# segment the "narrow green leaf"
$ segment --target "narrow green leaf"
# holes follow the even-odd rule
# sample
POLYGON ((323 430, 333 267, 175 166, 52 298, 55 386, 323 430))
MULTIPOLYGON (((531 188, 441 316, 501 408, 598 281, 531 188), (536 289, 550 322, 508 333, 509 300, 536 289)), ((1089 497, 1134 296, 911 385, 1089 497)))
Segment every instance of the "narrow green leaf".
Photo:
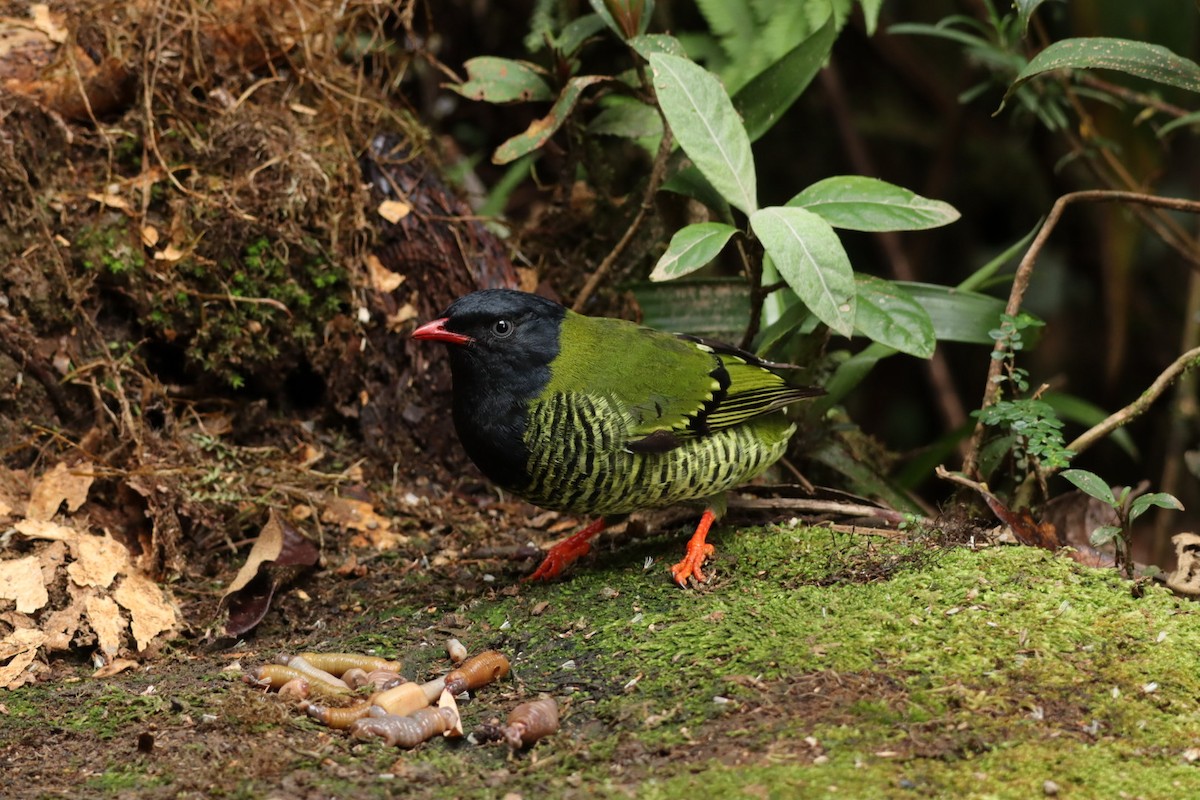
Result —
POLYGON ((654 83, 659 103, 679 144, 696 166, 729 203, 748 215, 757 211, 756 180, 749 138, 721 83, 704 68, 684 58, 660 53, 652 53, 649 59, 654 75, 654 83))
POLYGON ((616 136, 634 139, 661 135, 663 131, 661 117, 654 107, 633 99, 617 95, 605 98, 604 108, 589 124, 587 129, 591 134, 616 136))
POLYGON ((628 39, 627 44, 648 62, 651 54, 660 53, 682 57, 686 57, 687 53, 680 41, 674 37, 666 34, 645 34, 628 39))
POLYGON ((955 287, 960 291, 969 291, 978 289, 983 287, 999 269, 1024 250, 1040 228, 1043 220, 1041 220, 1023 237, 969 276, 955 287))
POLYGON ((568 57, 573 56, 583 45, 586 41, 604 29, 606 24, 602 17, 595 13, 582 16, 567 24, 556 39, 552 43, 552 47, 562 55, 568 57))
POLYGON ((553 93, 538 67, 527 62, 488 56, 469 59, 464 65, 468 78, 460 84, 446 84, 445 87, 469 99, 495 103, 502 103, 551 100, 553 93))
POLYGON ((662 281, 683 276, 704 267, 718 255, 728 241, 738 230, 732 226, 715 222, 709 222, 685 226, 674 234, 666 251, 657 263, 649 278, 652 281, 662 281))
POLYGON ((1118 504, 1108 483, 1094 473, 1086 470, 1078 469, 1070 469, 1062 472, 1062 477, 1069 481, 1082 491, 1091 496, 1114 507, 1118 504))
POLYGON ((862 9, 866 31, 868 37, 873 36, 877 28, 879 16, 883 0, 861 0, 860 4, 862 9))
POLYGON ((989 345, 994 343, 988 332, 998 326, 1000 317, 1006 308, 1003 300, 975 292, 960 291, 951 287, 915 282, 894 282, 926 310, 930 317, 937 340, 989 345))
POLYGON ((938 227, 956 221, 960 216, 959 212, 947 203, 922 197, 907 189, 877 179, 861 176, 835 176, 813 183, 788 202, 788 206, 805 208, 817 214, 835 227, 870 232, 904 230, 918 230, 938 227))
POLYGON ((837 29, 831 16, 823 25, 786 54, 754 77, 732 97, 733 108, 741 115, 750 141, 755 141, 771 128, 775 123, 805 90, 827 59, 836 36, 837 29))
POLYGON ((1107 525, 1098 527, 1092 531, 1089 537, 1090 542, 1093 547, 1103 547, 1111 542, 1122 533, 1120 527, 1107 525))
POLYGON ((991 46, 987 39, 943 24, 933 25, 921 23, 897 23, 888 28, 888 35, 925 35, 949 40, 970 48, 980 48, 986 50, 991 46))
POLYGON ((753 213, 750 218, 751 226, 788 285, 814 314, 836 332, 849 337, 853 332, 856 309, 855 298, 856 289, 850 261, 839 239, 829 224, 813 213, 801 208, 769 207, 753 213))
POLYGON ((1018 88, 1034 76, 1050 71, 1067 68, 1082 69, 1111 69, 1141 78, 1194 92, 1200 92, 1200 65, 1161 46, 1138 41, 1104 37, 1065 39, 1052 44, 1036 56, 1023 68, 1007 91, 1001 104, 1001 109, 1018 88))
POLYGON ((1158 507, 1173 510, 1183 510, 1183 505, 1176 497, 1168 493, 1159 492, 1142 495, 1134 499, 1130 507, 1129 519, 1131 523, 1152 507, 1158 507))
POLYGON ((1020 26, 1023 33, 1027 30, 1029 22, 1037 8, 1047 0, 1013 0, 1018 11, 1020 26))
POLYGON ((1195 111, 1163 124, 1161 128, 1158 129, 1157 134, 1160 138, 1165 136, 1177 128, 1192 125, 1200 124, 1200 111, 1195 111))
POLYGON ((912 297, 895 283, 871 275, 855 275, 857 294, 855 328, 873 341, 920 358, 930 358, 934 353, 936 342, 933 325, 929 315, 912 297))
POLYGON ((608 80, 606 76, 582 76, 573 78, 569 81, 547 115, 531 123, 526 131, 503 142, 495 151, 492 157, 493 163, 500 165, 509 163, 526 154, 542 147, 564 123, 578 101, 584 89, 593 84, 608 80))
POLYGON ((743 335, 750 315, 750 290, 747 282, 740 278, 697 278, 693 276, 685 279, 663 283, 642 282, 630 286, 641 309, 644 324, 662 330, 690 334, 730 342, 738 342, 743 335))

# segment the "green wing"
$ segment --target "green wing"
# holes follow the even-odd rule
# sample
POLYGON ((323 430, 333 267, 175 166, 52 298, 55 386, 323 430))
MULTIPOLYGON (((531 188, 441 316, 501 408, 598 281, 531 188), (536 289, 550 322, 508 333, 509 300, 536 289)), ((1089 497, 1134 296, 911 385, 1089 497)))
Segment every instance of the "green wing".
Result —
POLYGON ((561 327, 559 355, 552 364, 548 392, 580 392, 613 398, 628 416, 629 448, 663 452, 679 445, 685 439, 728 428, 819 393, 823 390, 790 386, 772 369, 776 367, 732 346, 660 332, 624 321, 568 314, 561 327))

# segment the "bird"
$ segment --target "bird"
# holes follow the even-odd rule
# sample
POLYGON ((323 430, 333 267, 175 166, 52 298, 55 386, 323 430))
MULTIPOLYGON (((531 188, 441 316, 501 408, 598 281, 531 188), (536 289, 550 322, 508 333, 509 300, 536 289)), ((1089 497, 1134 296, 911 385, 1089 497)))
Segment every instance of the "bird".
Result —
POLYGON ((784 414, 787 405, 824 393, 821 388, 790 385, 781 374, 794 366, 771 363, 733 346, 687 335, 664 332, 624 320, 581 315, 539 295, 508 289, 483 289, 458 298, 439 317, 416 328, 411 338, 446 344, 452 376, 452 416, 462 447, 487 478, 503 489, 541 508, 597 517, 593 523, 551 548, 528 580, 550 580, 591 549, 589 542, 610 524, 635 511, 684 503, 700 505, 704 510, 682 560, 670 569, 679 586, 705 582, 703 563, 715 550, 706 540, 711 525, 725 510, 725 492, 761 474, 783 455, 797 426, 784 414))

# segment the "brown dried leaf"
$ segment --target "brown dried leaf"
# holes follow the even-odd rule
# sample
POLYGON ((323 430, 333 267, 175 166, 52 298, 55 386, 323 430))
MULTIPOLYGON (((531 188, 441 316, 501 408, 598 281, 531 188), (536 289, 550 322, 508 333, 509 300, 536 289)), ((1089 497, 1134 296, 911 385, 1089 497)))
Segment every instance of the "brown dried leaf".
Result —
POLYGON ((395 290, 406 280, 406 276, 388 269, 375 254, 368 254, 365 259, 371 286, 374 290, 386 294, 395 290))
POLYGON ((412 205, 401 201, 388 199, 381 202, 377 208, 377 213, 389 223, 394 224, 398 222, 409 214, 412 210, 412 205))
POLYGON ((85 602, 86 615, 91 628, 96 635, 101 650, 109 660, 115 657, 119 649, 122 632, 127 628, 127 624, 117 605, 110 597, 88 596, 85 602))
POLYGON ((154 582, 139 574, 133 574, 125 577, 113 593, 113 597, 119 604, 130 612, 132 630, 138 651, 144 650, 156 636, 164 632, 174 629, 178 621, 176 611, 167 600, 161 588, 154 582))
POLYGON ((103 679, 111 677, 123 672, 138 667, 137 662, 129 659, 118 658, 111 661, 94 672, 91 677, 98 679, 103 679))
POLYGON ((0 561, 0 599, 15 600, 17 612, 28 614, 41 609, 49 600, 39 560, 35 554, 24 558, 4 561, 0 561))
POLYGON ((272 509, 269 519, 252 548, 247 560, 221 599, 220 607, 228 609, 228 618, 225 628, 226 635, 237 636, 255 627, 266 614, 276 589, 304 569, 315 563, 319 555, 317 548, 272 509))
POLYGON ((1167 586, 1177 593, 1189 595, 1200 595, 1200 536, 1192 532, 1184 532, 1171 537, 1176 550, 1177 566, 1168 577, 1167 586))
POLYGON ((64 608, 54 611, 43 620, 40 628, 46 637, 45 644, 47 651, 66 650, 70 648, 72 640, 79 629, 81 619, 86 609, 86 599, 92 593, 88 590, 79 590, 68 584, 68 590, 71 595, 71 602, 64 608))
POLYGON ((369 502, 346 497, 338 497, 331 500, 322 511, 321 518, 322 522, 335 524, 344 529, 362 531, 390 528, 391 521, 376 514, 373 505, 369 502))
POLYGON ((61 14, 52 14, 48 5, 43 3, 35 3, 30 6, 30 15, 33 20, 33 26, 45 34, 48 39, 57 44, 61 44, 67 41, 69 34, 68 30, 61 23, 64 19, 61 14))
POLYGON ((130 565, 129 553, 125 546, 105 534, 104 536, 78 535, 71 543, 76 560, 67 567, 67 573, 78 586, 109 587, 117 574, 129 571, 130 565))
POLYGON ((43 632, 35 629, 22 628, 15 630, 2 640, 0 640, 0 662, 9 661, 4 666, 0 666, 0 687, 7 689, 18 688, 33 677, 25 672, 27 668, 32 662, 45 639, 43 632))
POLYGON ((418 317, 420 313, 410 302, 401 307, 394 313, 387 316, 386 321, 386 326, 389 331, 396 332, 400 330, 407 322, 418 317))
POLYGON ((26 517, 33 520, 50 520, 57 512, 61 504, 65 501, 70 512, 76 511, 86 500, 88 491, 93 481, 92 471, 94 466, 86 461, 69 469, 64 463, 59 463, 34 486, 26 512, 26 517))
POLYGON ((20 533, 30 538, 36 538, 71 542, 79 535, 74 529, 44 520, 25 519, 15 523, 14 528, 20 533))

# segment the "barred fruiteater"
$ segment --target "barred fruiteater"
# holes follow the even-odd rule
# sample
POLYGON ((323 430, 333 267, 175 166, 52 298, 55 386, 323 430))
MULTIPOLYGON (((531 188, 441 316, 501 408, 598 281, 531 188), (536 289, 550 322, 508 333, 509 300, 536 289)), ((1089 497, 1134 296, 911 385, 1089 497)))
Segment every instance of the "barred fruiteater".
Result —
POLYGON ((497 288, 473 293, 454 302, 440 318, 416 328, 412 338, 448 343, 454 386, 453 413, 457 432, 468 455, 491 480, 516 495, 544 508, 601 517, 552 549, 529 579, 550 579, 590 549, 588 542, 614 518, 641 509, 694 501, 706 508, 683 560, 671 569, 681 587, 692 577, 703 582, 702 564, 714 548, 704 540, 718 512, 724 509, 724 492, 760 474, 783 454, 795 428, 781 410, 790 403, 822 393, 820 389, 789 386, 775 370, 781 368, 731 346, 658 331, 618 319, 584 317, 540 296, 497 288))

